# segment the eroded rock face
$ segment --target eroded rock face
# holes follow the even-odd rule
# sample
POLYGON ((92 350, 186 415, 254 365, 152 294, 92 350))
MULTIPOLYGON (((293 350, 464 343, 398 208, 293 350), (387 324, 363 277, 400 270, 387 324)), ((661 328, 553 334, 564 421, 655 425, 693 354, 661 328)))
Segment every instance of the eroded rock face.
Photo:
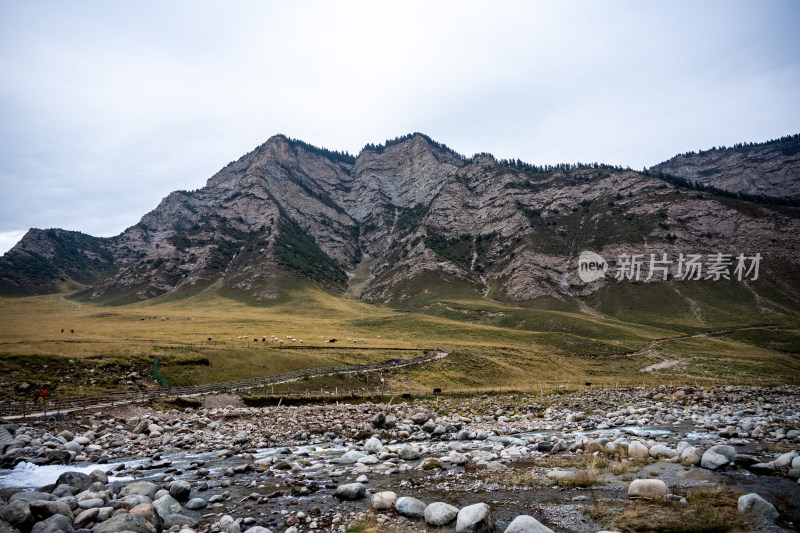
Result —
MULTIPOLYGON (((49 262, 53 279, 64 277, 90 284, 86 295, 94 300, 122 293, 140 300, 179 290, 198 289, 217 283, 260 299, 280 296, 279 274, 286 272, 338 292, 348 287, 347 271, 358 268, 363 275, 353 293, 368 301, 396 301, 411 298, 428 284, 453 283, 487 296, 492 286, 499 295, 518 302, 546 296, 564 299, 589 295, 611 283, 610 278, 586 285, 577 276, 575 242, 611 261, 624 253, 677 257, 679 253, 703 249, 728 253, 757 252, 771 259, 762 266, 762 277, 793 280, 783 267, 796 264, 800 224, 794 208, 780 208, 728 199, 672 186, 660 179, 637 172, 607 167, 534 171, 501 164, 488 154, 465 159, 419 133, 385 146, 366 148, 355 158, 330 153, 278 135, 215 174, 201 190, 173 192, 137 224, 115 238, 100 239, 60 230, 32 230, 6 257, 0 258, 0 272, 17 272, 0 278, 0 292, 31 292, 36 288, 18 270, 25 255, 49 262), (312 250, 311 254, 289 262, 284 253, 287 248, 312 250), (87 261, 74 261, 74 251, 87 261)), ((51 290, 52 280, 38 289, 51 290)))
POLYGON ((660 171, 725 190, 756 195, 800 197, 800 135, 777 141, 759 144, 739 146, 734 148, 706 150, 699 153, 681 154, 651 168, 654 172, 660 171))

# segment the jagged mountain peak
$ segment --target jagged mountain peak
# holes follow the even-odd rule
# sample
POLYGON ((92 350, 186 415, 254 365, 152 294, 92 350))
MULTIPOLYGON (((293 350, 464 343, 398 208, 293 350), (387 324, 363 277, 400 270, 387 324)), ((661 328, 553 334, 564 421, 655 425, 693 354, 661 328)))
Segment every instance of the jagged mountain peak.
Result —
POLYGON ((469 294, 525 301, 545 296, 560 299, 580 298, 612 286, 612 279, 586 286, 577 278, 573 263, 584 248, 610 258, 627 250, 641 254, 690 252, 705 249, 735 252, 759 249, 768 258, 763 267, 784 290, 798 294, 796 273, 800 214, 798 209, 726 198, 630 170, 601 165, 537 167, 517 161, 499 161, 487 153, 466 158, 422 133, 411 133, 379 145, 366 145, 357 156, 319 147, 278 134, 218 172, 199 191, 174 191, 136 225, 111 240, 57 233, 34 233, 0 260, 0 289, 9 292, 55 291, 59 279, 88 284, 83 297, 132 302, 182 290, 191 293, 215 286, 256 299, 272 299, 298 283, 314 283, 337 292, 348 287, 345 272, 359 268, 359 295, 374 301, 410 301, 420 294, 435 294, 440 283, 460 287, 469 294))

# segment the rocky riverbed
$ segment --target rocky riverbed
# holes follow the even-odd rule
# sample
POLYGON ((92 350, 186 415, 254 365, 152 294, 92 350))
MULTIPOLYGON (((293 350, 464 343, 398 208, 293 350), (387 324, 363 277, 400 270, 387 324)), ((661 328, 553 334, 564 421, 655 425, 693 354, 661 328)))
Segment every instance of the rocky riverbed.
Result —
POLYGON ((207 398, 203 407, 167 410, 137 407, 74 416, 67 420, 6 423, 11 439, 0 448, 0 525, 34 533, 135 531, 144 533, 179 532, 423 531, 592 532, 616 528, 632 531, 669 530, 670 523, 715 525, 718 531, 793 531, 800 518, 800 389, 794 387, 760 388, 664 389, 621 389, 546 395, 496 395, 397 399, 385 404, 370 403, 249 408, 235 398, 207 398))

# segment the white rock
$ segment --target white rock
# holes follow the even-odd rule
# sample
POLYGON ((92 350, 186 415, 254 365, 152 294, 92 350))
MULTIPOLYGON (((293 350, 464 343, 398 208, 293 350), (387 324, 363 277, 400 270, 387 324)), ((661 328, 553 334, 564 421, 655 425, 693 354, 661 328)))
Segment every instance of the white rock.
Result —
POLYGON ((726 465, 730 462, 728 458, 724 456, 709 449, 703 455, 701 459, 701 467, 711 470, 716 470, 726 465))
POLYGON ((378 511, 382 511, 389 510, 393 508, 398 498, 395 492, 389 491, 384 491, 373 494, 371 501, 371 509, 378 511))
POLYGON ((456 533, 481 533, 494 530, 494 519, 491 512, 491 508, 485 503, 477 503, 463 508, 458 512, 456 527, 456 533))
POLYGON ((628 457, 634 459, 646 459, 649 455, 649 451, 648 447, 641 443, 637 441, 632 441, 628 446, 628 457))
POLYGON ((678 452, 674 449, 673 449, 661 444, 656 444, 649 449, 649 455, 657 459, 670 459, 678 456, 678 452))
POLYGON ((424 511, 424 518, 427 525, 438 527, 444 526, 454 521, 459 513, 458 507, 442 502, 434 502, 427 506, 424 511))
POLYGON ((555 533, 551 529, 546 527, 533 517, 528 515, 520 515, 513 520, 505 530, 505 533, 555 533))
POLYGON ((636 479, 631 482, 628 489, 628 498, 639 498, 651 500, 654 499, 662 499, 669 495, 670 491, 666 484, 662 480, 656 479, 636 479))
POLYGON ((372 437, 365 443, 364 448, 367 452, 371 454, 378 455, 386 451, 386 449, 379 439, 376 437, 372 437))

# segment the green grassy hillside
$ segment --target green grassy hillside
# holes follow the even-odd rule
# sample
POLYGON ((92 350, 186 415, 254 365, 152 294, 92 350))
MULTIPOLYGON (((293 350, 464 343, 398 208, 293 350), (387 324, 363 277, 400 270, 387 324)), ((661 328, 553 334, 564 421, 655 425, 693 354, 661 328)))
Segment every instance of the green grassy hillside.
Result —
MULTIPOLYGON (((137 386, 125 383, 125 374, 138 370, 150 387, 153 358, 160 357, 160 370, 176 385, 225 381, 308 368, 371 363, 415 356, 418 352, 388 352, 386 348, 437 348, 451 352, 448 357, 426 366, 405 368, 384 376, 387 390, 405 391, 497 389, 533 390, 565 383, 583 386, 586 381, 598 385, 731 382, 756 384, 795 383, 800 372, 800 321, 797 310, 756 295, 740 285, 683 284, 679 286, 618 284, 586 299, 585 303, 547 300, 520 305, 485 299, 463 286, 442 286, 438 294, 403 303, 402 308, 367 304, 306 286, 269 305, 255 306, 209 289, 182 299, 166 297, 120 306, 68 301, 63 295, 0 299, 0 373, 6 389, 16 394, 22 381, 70 395, 137 386), (280 347, 301 344, 309 349, 287 350, 280 347), (269 341, 274 336, 284 344, 269 341)), ((352 387, 361 379, 369 387, 369 375, 285 386, 303 390, 312 387, 352 387)))

